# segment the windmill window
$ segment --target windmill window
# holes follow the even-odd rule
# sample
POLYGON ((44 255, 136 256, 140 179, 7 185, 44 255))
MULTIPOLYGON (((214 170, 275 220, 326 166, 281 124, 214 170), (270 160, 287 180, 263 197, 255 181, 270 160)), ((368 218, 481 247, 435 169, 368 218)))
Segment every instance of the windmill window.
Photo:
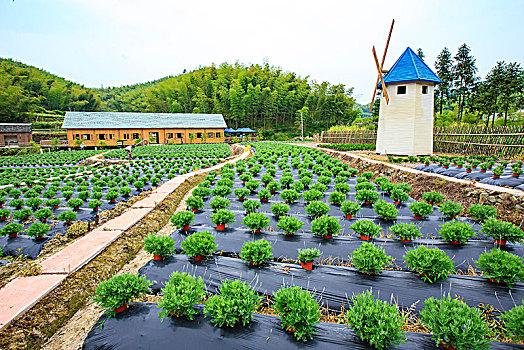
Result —
POLYGON ((406 86, 398 86, 397 89, 397 95, 406 94, 406 86))
POLYGON ((428 94, 428 86, 422 86, 422 94, 428 94))

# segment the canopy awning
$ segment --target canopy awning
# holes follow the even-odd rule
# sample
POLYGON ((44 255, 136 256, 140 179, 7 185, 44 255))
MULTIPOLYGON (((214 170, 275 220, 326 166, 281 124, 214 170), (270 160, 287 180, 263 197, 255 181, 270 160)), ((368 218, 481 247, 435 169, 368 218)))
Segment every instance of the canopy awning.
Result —
POLYGON ((258 133, 258 131, 253 130, 250 128, 241 128, 237 130, 237 132, 242 133, 258 133))
POLYGON ((234 129, 228 128, 227 128, 223 131, 226 133, 238 133, 240 132, 234 129))

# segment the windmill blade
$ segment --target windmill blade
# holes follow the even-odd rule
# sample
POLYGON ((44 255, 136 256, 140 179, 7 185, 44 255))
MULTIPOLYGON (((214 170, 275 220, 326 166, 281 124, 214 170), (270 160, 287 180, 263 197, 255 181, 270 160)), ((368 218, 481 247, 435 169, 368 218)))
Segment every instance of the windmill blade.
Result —
POLYGON ((392 22, 387 40, 385 48, 380 67, 380 72, 381 72, 379 76, 377 76, 376 83, 375 83, 373 95, 371 104, 370 108, 370 112, 372 111, 374 99, 376 94, 377 86, 381 78, 381 75, 386 55, 388 49, 391 36, 395 20, 393 18, 392 22))
POLYGON ((385 100, 386 98, 386 103, 389 103, 389 98, 387 92, 386 86, 383 79, 382 75, 382 71, 379 65, 378 59, 376 53, 374 45, 372 50, 373 54, 380 80, 382 84, 384 94, 385 100))

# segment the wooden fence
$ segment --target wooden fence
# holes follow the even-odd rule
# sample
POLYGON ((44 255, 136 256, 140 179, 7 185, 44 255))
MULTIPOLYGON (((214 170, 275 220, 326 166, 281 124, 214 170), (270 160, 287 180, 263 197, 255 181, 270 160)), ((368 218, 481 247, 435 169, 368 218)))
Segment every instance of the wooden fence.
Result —
MULTIPOLYGON (((495 155, 501 157, 513 157, 524 156, 524 126, 511 126, 490 128, 474 126, 457 126, 453 127, 437 127, 434 131, 434 152, 459 154, 468 155, 472 154, 481 155, 495 155)), ((376 130, 356 130, 354 131, 323 131, 321 137, 320 143, 376 144, 376 130)))

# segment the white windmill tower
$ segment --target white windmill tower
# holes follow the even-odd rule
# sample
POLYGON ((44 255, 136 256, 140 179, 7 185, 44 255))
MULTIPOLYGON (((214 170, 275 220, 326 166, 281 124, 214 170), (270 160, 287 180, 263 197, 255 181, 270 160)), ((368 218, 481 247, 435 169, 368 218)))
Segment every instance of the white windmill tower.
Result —
POLYGON ((433 137, 434 85, 442 82, 437 75, 424 63, 412 49, 408 47, 388 72, 382 69, 384 62, 394 22, 393 20, 381 64, 379 64, 374 46, 372 50, 378 72, 377 83, 373 94, 372 107, 377 88, 382 89, 382 94, 380 98, 380 107, 376 146, 376 152, 381 154, 404 155, 428 155, 433 153, 433 137))

